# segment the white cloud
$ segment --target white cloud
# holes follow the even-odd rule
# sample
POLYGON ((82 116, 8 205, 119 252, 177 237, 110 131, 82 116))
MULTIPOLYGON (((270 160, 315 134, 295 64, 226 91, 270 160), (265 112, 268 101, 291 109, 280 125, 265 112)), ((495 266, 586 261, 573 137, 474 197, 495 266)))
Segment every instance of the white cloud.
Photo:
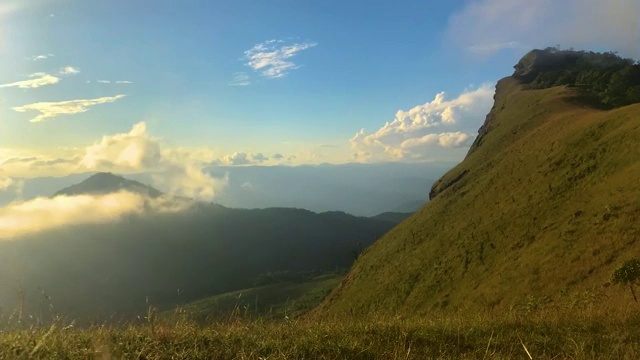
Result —
POLYGON ((299 66, 292 62, 291 58, 295 56, 302 51, 318 45, 315 43, 297 43, 290 45, 286 45, 284 41, 280 40, 271 40, 256 45, 245 52, 245 58, 249 67, 256 71, 260 71, 262 75, 268 78, 279 78, 284 76, 292 70, 299 68, 299 66))
MULTIPOLYGON (((233 152, 235 153, 228 154, 217 160, 214 163, 233 166, 263 164, 262 163, 269 162, 270 158, 262 153, 257 153, 233 152)), ((281 158, 274 156, 274 160, 280 160, 281 158)), ((283 156, 278 154, 276 155, 283 156)))
POLYGON ((362 161, 421 160, 429 159, 436 155, 441 156, 446 155, 446 149, 463 148, 468 147, 475 136, 493 102, 494 88, 488 85, 484 85, 475 90, 466 91, 455 99, 447 100, 444 93, 437 94, 434 100, 423 105, 417 106, 407 111, 398 111, 394 120, 389 122, 373 133, 368 133, 362 128, 350 141, 355 159, 362 161))
POLYGON ((563 47, 602 47, 620 52, 626 56, 640 57, 640 2, 636 0, 567 0, 563 1, 551 0, 482 0, 469 1, 465 7, 450 17, 447 33, 447 38, 463 48, 475 53, 487 55, 506 48, 543 47, 559 44, 563 47))
POLYGON ((97 83, 108 84, 109 84, 112 82, 108 80, 97 80, 97 83))
POLYGON ((133 84, 133 82, 132 81, 122 80, 118 80, 120 81, 115 81, 115 84, 133 84))
POLYGON ((213 155, 207 151, 190 151, 183 149, 166 147, 161 140, 150 136, 147 132, 146 124, 142 122, 133 126, 131 132, 105 136, 98 142, 88 147, 84 156, 80 163, 87 169, 99 171, 136 172, 146 171, 153 173, 154 182, 160 187, 166 188, 173 194, 203 199, 213 199, 214 195, 226 185, 226 179, 216 179, 203 172, 203 165, 212 161, 213 155))
POLYGON ((229 165, 246 165, 251 163, 251 161, 248 154, 243 152, 234 152, 234 153, 224 156, 221 160, 222 163, 229 165))
POLYGON ((39 54, 41 55, 36 55, 29 58, 30 60, 35 61, 39 61, 48 59, 55 56, 52 54, 39 54))
POLYGON ((247 86, 251 84, 250 78, 248 74, 244 72, 237 72, 239 73, 234 73, 233 78, 229 83, 230 86, 247 86))
POLYGON ((48 85, 52 85, 57 84, 61 79, 57 77, 46 73, 34 73, 29 76, 29 80, 26 80, 0 85, 0 88, 8 88, 15 87, 24 89, 28 89, 37 88, 48 85))
POLYGON ((63 67, 65 68, 60 69, 58 73, 61 75, 74 75, 80 73, 80 70, 74 67, 70 66, 63 67))
POLYGON ((121 192, 112 194, 97 196, 84 195, 78 196, 60 196, 53 198, 39 198, 25 202, 13 203, 0 208, 0 240, 8 240, 25 235, 71 225, 108 223, 115 221, 128 214, 138 214, 150 210, 164 212, 175 212, 183 210, 188 205, 184 203, 177 204, 168 199, 149 199, 137 194, 121 192))
POLYGON ((35 111, 39 112, 41 114, 30 120, 30 122, 41 122, 48 119, 54 118, 60 115, 71 115, 81 113, 88 111, 91 106, 108 103, 112 103, 125 97, 125 95, 117 95, 112 97, 105 97, 94 99, 84 99, 56 102, 43 102, 30 104, 13 108, 14 111, 20 112, 35 111))

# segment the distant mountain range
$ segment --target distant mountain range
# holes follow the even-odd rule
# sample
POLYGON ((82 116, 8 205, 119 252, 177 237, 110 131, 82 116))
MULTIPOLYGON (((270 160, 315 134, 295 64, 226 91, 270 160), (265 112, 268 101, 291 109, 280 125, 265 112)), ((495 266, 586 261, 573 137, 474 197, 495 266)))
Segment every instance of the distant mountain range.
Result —
MULTIPOLYGON (((206 170, 218 178, 228 176, 228 185, 216 194, 214 202, 229 207, 251 209, 255 208, 288 207, 308 209, 315 212, 342 211, 359 216, 373 216, 385 212, 414 212, 427 202, 430 185, 455 164, 451 163, 389 163, 385 164, 362 164, 287 166, 260 166, 230 167, 216 166, 206 170)), ((39 197, 49 197, 61 191, 72 193, 83 189, 66 189, 90 177, 94 173, 88 173, 57 177, 47 177, 27 179, 17 179, 23 182, 20 193, 12 191, 0 191, 0 207, 15 200, 27 200, 39 197)), ((152 173, 126 174, 127 179, 137 181, 143 184, 154 184, 152 173)), ((160 191, 167 193, 168 189, 156 187, 160 191)))
MULTIPOLYGON (((175 213, 155 212, 151 209, 140 214, 127 215, 118 221, 101 224, 70 225, 0 242, 0 288, 9 290, 0 292, 0 305, 4 310, 17 307, 16 283, 23 289, 28 313, 40 316, 50 313, 40 292, 46 292, 55 312, 81 321, 127 318, 141 314, 150 304, 165 309, 208 296, 255 286, 265 274, 290 273, 320 274, 346 270, 365 249, 394 226, 401 218, 373 218, 357 217, 338 211, 319 213, 294 208, 273 208, 258 210, 231 209, 215 204, 195 202, 188 209, 175 213)), ((122 191, 132 192, 151 198, 163 195, 160 191, 139 182, 108 173, 98 173, 79 183, 58 191, 56 195, 101 195, 122 191)))

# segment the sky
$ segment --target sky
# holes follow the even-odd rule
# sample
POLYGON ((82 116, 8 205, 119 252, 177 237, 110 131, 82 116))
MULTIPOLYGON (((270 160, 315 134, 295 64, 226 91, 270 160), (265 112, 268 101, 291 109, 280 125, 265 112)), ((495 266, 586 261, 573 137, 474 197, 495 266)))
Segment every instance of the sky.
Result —
POLYGON ((220 184, 201 169, 212 164, 239 166, 251 165, 455 161, 462 160, 492 104, 495 81, 512 73, 514 64, 530 49, 556 46, 619 52, 622 56, 640 58, 640 6, 638 0, 458 0, 437 2, 420 0, 314 1, 284 0, 155 0, 0 0, 0 190, 9 190, 20 177, 54 176, 95 171, 159 173, 157 180, 180 194, 211 198, 220 184))

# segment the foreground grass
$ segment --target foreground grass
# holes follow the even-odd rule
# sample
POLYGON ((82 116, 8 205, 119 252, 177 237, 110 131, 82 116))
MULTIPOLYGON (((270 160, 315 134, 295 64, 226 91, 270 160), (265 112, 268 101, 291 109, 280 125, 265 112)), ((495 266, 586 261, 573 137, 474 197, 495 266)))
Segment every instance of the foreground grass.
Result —
POLYGON ((352 320, 323 319, 274 322, 236 319, 228 322, 201 326, 184 320, 174 322, 152 321, 144 325, 117 328, 101 327, 83 330, 61 325, 45 328, 0 331, 0 359, 486 359, 640 359, 640 312, 628 312, 624 317, 601 314, 565 314, 561 316, 542 312, 525 316, 506 315, 499 318, 486 316, 408 319, 396 318, 380 318, 352 320))

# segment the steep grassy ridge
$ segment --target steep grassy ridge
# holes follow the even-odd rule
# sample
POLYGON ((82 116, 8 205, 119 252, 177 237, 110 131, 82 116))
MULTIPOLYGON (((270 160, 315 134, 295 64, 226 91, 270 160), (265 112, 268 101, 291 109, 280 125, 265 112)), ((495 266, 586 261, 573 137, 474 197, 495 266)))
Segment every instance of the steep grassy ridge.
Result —
POLYGON ((436 310, 449 312, 454 310, 507 309, 528 299, 540 299, 546 303, 557 301, 567 294, 588 290, 615 297, 617 306, 624 306, 631 297, 625 290, 607 286, 610 274, 618 263, 640 252, 640 105, 636 104, 609 111, 597 110, 580 104, 574 89, 560 87, 538 90, 525 90, 515 78, 509 77, 498 82, 494 107, 466 159, 436 183, 432 191, 432 201, 377 242, 360 257, 343 283, 319 309, 319 313, 342 314, 382 313, 421 314, 436 310))

